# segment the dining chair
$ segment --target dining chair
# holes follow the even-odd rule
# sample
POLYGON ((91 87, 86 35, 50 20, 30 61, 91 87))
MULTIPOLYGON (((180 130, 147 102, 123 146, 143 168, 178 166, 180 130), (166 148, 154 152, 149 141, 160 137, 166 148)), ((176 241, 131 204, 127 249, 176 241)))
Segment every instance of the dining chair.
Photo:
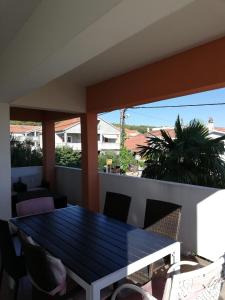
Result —
MULTIPOLYGON (((66 270, 60 259, 56 258, 49 254, 41 247, 33 242, 31 238, 24 235, 20 233, 25 258, 25 262, 27 270, 28 276, 32 284, 32 299, 42 300, 46 299, 63 300, 70 299, 85 300, 86 298, 85 291, 77 284, 72 280, 68 280, 66 270)), ((101 300, 105 300, 112 294, 112 290, 108 289, 104 289, 103 293, 101 296, 101 300)))
POLYGON ((19 217, 32 215, 50 212, 54 210, 54 208, 55 210, 53 197, 42 197, 38 198, 35 198, 19 202, 16 204, 16 208, 17 216, 19 217))
MULTIPOLYGON (((182 207, 179 205, 173 203, 150 199, 146 199, 146 206, 144 224, 144 230, 154 232, 165 236, 170 238, 174 240, 178 240, 181 218, 181 211, 182 207)), ((129 278, 135 282, 139 282, 141 284, 148 282, 151 278, 154 272, 162 268, 167 264, 171 262, 169 257, 164 257, 166 258, 160 260, 145 268, 129 276, 129 278)))
MULTIPOLYGON (((196 263, 195 262, 185 261, 177 263, 170 267, 167 273, 167 278, 164 286, 164 290, 161 297, 155 298, 154 295, 153 286, 150 282, 141 287, 133 284, 127 283, 122 285, 115 290, 112 296, 111 300, 116 300, 117 296, 122 294, 121 292, 125 293, 125 290, 127 290, 131 293, 125 295, 125 297, 120 297, 121 300, 137 300, 141 299, 148 300, 218 300, 220 297, 220 293, 223 285, 224 279, 224 255, 215 262, 203 267, 196 263), (179 273, 178 269, 182 266, 186 266, 193 266, 197 269, 187 272, 183 273, 179 273)), ((160 289, 160 286, 157 288, 160 289)))
POLYGON ((118 220, 126 223, 127 221, 129 210, 131 199, 131 197, 123 194, 111 192, 106 192, 105 202, 103 214, 107 216, 118 220))
POLYGON ((22 249, 23 249, 25 259, 25 263, 28 275, 29 278, 32 284, 32 299, 41 299, 46 296, 50 297, 52 299, 66 299, 71 297, 71 293, 69 296, 66 292, 66 285, 67 287, 66 279, 67 275, 66 270, 60 259, 59 259, 48 254, 43 248, 36 244, 30 239, 21 234, 22 249))
POLYGON ((24 257, 22 256, 16 255, 16 253, 13 242, 10 232, 8 221, 0 220, 0 242, 1 262, 1 270, 0 285, 2 285, 2 281, 4 272, 8 275, 13 279, 15 283, 14 294, 14 299, 17 299, 19 284, 20 279, 26 275, 26 270, 25 266, 24 257))

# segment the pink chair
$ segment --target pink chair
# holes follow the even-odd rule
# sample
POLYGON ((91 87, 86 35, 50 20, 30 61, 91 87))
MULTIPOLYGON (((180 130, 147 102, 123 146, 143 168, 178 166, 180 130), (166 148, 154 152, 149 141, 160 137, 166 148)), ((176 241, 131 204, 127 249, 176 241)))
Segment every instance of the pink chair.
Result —
POLYGON ((54 210, 54 202, 53 197, 43 197, 39 198, 35 198, 23 201, 20 202, 16 204, 16 209, 18 218, 19 217, 26 216, 38 214, 50 212, 54 210))
POLYGON ((178 273, 180 272, 176 270, 182 265, 196 266, 199 267, 198 263, 187 261, 181 262, 173 265, 168 271, 168 277, 166 281, 165 289, 163 285, 158 286, 158 290, 164 290, 162 297, 155 298, 153 286, 150 282, 143 286, 142 287, 127 283, 122 285, 116 289, 111 299, 112 300, 116 300, 118 295, 118 299, 122 300, 142 300, 140 299, 149 300, 160 300, 158 299, 167 300, 215 300, 219 299, 222 286, 224 279, 224 257, 222 257, 215 262, 208 265, 204 267, 201 267, 196 270, 191 271, 183 273, 178 273), (125 289, 131 293, 127 294, 127 292, 124 297, 120 294, 125 294, 125 289))

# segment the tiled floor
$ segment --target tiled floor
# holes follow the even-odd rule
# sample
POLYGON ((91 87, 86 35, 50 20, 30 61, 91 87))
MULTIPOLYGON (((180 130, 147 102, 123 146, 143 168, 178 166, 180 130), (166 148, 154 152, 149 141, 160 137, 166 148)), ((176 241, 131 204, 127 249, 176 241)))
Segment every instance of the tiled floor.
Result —
MULTIPOLYGON (((29 281, 28 278, 21 279, 20 286, 17 300, 32 300, 31 285, 29 281)), ((6 276, 8 275, 4 276, 0 292, 0 300, 13 300, 14 296, 13 289, 10 289, 8 282, 8 277, 6 276)), ((86 295, 82 292, 78 292, 76 296, 72 299, 76 300, 84 300, 86 295)), ((205 260, 200 258, 192 258, 192 260, 195 260, 201 264, 205 265, 209 263, 205 260)), ((219 300, 225 300, 225 285, 220 296, 219 300)), ((159 273, 155 276, 165 276, 165 270, 163 273, 163 271, 159 273)), ((41 300, 40 297, 36 300, 41 300)), ((43 300, 45 299, 50 299, 48 298, 44 298, 43 300)), ((190 260, 190 257, 187 259, 190 260)), ((188 258, 184 258, 182 259, 186 259, 188 258)))

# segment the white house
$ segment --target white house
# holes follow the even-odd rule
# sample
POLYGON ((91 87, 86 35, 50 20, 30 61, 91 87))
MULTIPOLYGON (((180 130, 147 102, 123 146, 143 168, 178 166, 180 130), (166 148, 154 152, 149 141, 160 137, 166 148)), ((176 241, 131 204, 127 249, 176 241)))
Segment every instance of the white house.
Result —
MULTIPOLYGON (((74 118, 68 120, 57 122, 55 124, 55 146, 57 147, 68 146, 74 149, 74 150, 81 151, 81 131, 80 118, 74 118)), ((102 152, 111 150, 118 152, 120 148, 120 130, 109 123, 98 117, 98 150, 102 152)), ((42 149, 42 126, 26 125, 10 125, 10 135, 18 140, 23 141, 28 138, 32 140, 37 148, 39 145, 42 149)))
POLYGON ((14 138, 22 142, 23 141, 27 139, 29 139, 33 141, 34 145, 34 147, 40 147, 40 142, 41 140, 42 130, 41 126, 31 125, 18 125, 10 124, 10 137, 13 138, 14 138))
MULTIPOLYGON (((69 120, 57 122, 55 126, 55 141, 56 147, 61 147, 66 145, 73 148, 75 150, 81 151, 81 131, 80 118, 74 118, 69 120)), ((118 152, 120 148, 120 130, 111 124, 107 122, 100 118, 98 118, 98 150, 102 152, 110 150, 118 152)))

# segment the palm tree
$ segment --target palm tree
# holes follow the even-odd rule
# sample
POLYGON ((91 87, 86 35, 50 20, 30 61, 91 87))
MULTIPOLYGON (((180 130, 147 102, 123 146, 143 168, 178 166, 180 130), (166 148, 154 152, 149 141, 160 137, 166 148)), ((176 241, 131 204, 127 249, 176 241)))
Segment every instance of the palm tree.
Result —
POLYGON ((140 154, 145 160, 146 166, 142 173, 142 177, 179 182, 183 183, 223 188, 225 187, 225 163, 221 156, 224 154, 224 142, 225 136, 214 139, 210 138, 208 130, 201 122, 195 119, 190 121, 189 125, 185 127, 181 125, 180 119, 178 115, 175 125, 175 137, 173 140, 166 130, 161 130, 162 137, 157 137, 152 134, 147 137, 147 146, 139 146, 140 150, 140 154))

